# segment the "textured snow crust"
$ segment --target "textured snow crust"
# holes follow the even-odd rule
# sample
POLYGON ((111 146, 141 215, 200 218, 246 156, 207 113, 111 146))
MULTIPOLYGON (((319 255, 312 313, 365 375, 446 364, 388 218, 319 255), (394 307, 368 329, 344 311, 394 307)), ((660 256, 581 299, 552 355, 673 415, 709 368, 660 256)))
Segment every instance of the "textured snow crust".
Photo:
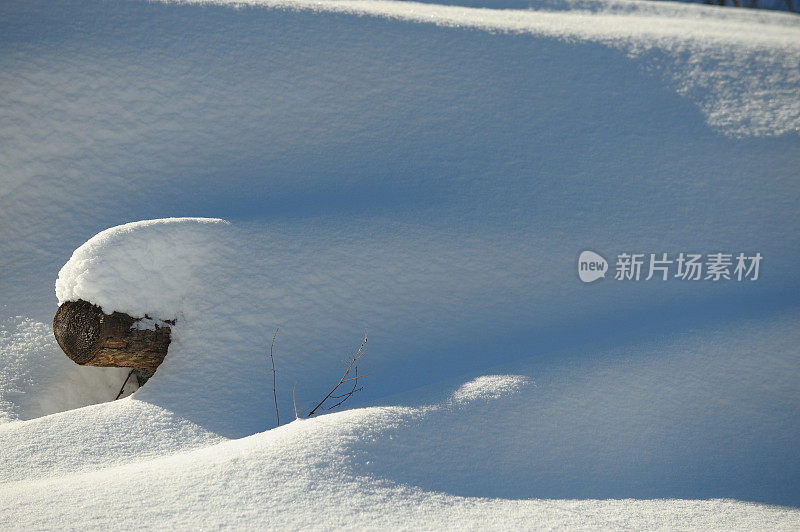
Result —
POLYGON ((0 445, 0 527, 53 529, 194 528, 547 528, 800 529, 798 262, 800 24, 791 15, 653 2, 473 0, 430 3, 371 1, 165 3, 76 0, 12 0, 0 3, 0 445), (58 302, 79 298, 153 320, 177 319, 167 360, 142 390, 129 383, 122 400, 112 402, 128 371, 76 366, 59 352, 49 325, 58 302), (765 258, 758 283, 600 282, 584 286, 576 277, 575 258, 588 248, 612 259, 617 252, 760 252, 765 258), (366 328, 369 332, 364 387, 340 412, 294 422, 293 391, 302 416, 328 391, 366 328), (277 326, 279 428, 273 407, 268 348, 277 326))
POLYGON ((441 384, 389 399, 386 406, 359 408, 292 423, 231 441, 137 397, 149 386, 122 400, 0 427, 0 442, 9 457, 0 491, 2 525, 60 529, 80 523, 95 529, 122 528, 133 521, 183 527, 246 527, 253 524, 283 528, 507 529, 624 527, 685 529, 718 528, 793 530, 800 526, 800 512, 795 508, 715 498, 712 493, 739 496, 762 493, 772 478, 785 483, 798 465, 791 442, 771 438, 763 413, 778 403, 790 408, 798 398, 791 378, 784 375, 794 356, 791 345, 798 341, 794 316, 741 324, 736 328, 663 339, 617 349, 600 348, 593 362, 581 361, 584 353, 558 353, 559 360, 525 359, 459 385, 441 384), (759 385, 725 397, 747 369, 759 385), (754 346, 772 354, 753 365, 754 346), (517 386, 534 373, 540 380, 537 386, 517 386), (698 375, 715 375, 698 386, 698 375), (63 504, 64 493, 69 493, 71 504, 63 504), (753 403, 741 410, 747 396, 753 403), (740 434, 752 435, 747 444, 740 434))

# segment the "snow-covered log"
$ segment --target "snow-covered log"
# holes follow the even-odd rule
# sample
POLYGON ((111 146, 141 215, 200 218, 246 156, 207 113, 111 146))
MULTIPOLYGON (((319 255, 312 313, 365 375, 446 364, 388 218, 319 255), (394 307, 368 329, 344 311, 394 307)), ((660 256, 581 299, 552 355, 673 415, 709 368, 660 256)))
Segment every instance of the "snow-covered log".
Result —
POLYGON ((124 313, 116 312, 105 314, 100 307, 82 300, 64 302, 56 312, 53 323, 53 331, 58 344, 69 358, 80 365, 129 367, 146 370, 155 370, 165 358, 170 342, 171 328, 163 322, 158 323, 147 318, 136 318, 124 313))

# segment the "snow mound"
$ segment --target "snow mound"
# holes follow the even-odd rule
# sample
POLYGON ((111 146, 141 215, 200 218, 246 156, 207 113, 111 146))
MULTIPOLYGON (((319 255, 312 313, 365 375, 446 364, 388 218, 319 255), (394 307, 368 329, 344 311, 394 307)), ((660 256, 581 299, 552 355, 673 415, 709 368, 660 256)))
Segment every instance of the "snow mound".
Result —
POLYGON ((530 382, 525 376, 515 375, 484 375, 464 384, 452 394, 453 402, 465 404, 480 399, 488 400, 498 398, 515 393, 524 385, 530 382))
POLYGON ((0 3, 0 33, 6 46, 0 80, 7 105, 0 106, 0 297, 7 319, 0 329, 0 519, 0 528, 129 528, 131 523, 181 528, 587 528, 800 528, 800 460, 797 432, 799 358, 797 168, 800 119, 800 18, 785 14, 650 2, 535 0, 539 10, 498 9, 504 4, 527 8, 526 0, 445 0, 449 5, 373 0, 243 0, 222 5, 91 0, 10 0, 0 3), (48 324, 55 310, 51 284, 59 267, 58 300, 81 299, 154 320, 177 319, 168 356, 149 383, 126 399, 28 419, 114 397, 126 370, 77 367, 59 352, 48 324), (584 248, 604 253, 758 251, 766 257, 758 283, 604 282, 585 286, 575 277, 575 254, 584 248), (354 409, 291 423, 293 382, 301 415, 322 398, 341 373, 341 358, 369 330, 365 389, 345 405, 354 409), (277 429, 267 354, 278 324, 278 398, 282 424, 277 429), (178 213, 215 217, 139 221, 178 213), (376 408, 381 394, 407 397, 376 408))
POLYGON ((378 0, 182 0, 188 4, 214 4, 240 7, 251 6, 364 15, 451 27, 599 42, 625 50, 631 57, 643 55, 649 64, 658 65, 671 81, 676 91, 692 100, 705 115, 708 125, 730 136, 771 136, 800 132, 800 104, 796 96, 796 87, 800 81, 800 28, 795 17, 786 13, 720 13, 714 7, 690 5, 675 6, 658 2, 638 2, 595 0, 522 3, 515 9, 496 9, 492 3, 478 7, 459 5, 460 1, 424 2, 378 0))
MULTIPOLYGON (((275 527, 334 526, 344 521, 352 528, 402 526, 410 518, 439 529, 470 524, 523 528, 537 522, 550 526, 712 527, 717 526, 794 528, 800 519, 799 510, 742 502, 793 503, 798 495, 789 473, 797 464, 794 440, 787 437, 798 396, 796 385, 797 312, 783 313, 678 338, 613 347, 596 346, 588 360, 583 350, 530 357, 465 382, 443 399, 417 407, 397 406, 361 408, 291 423, 275 429, 265 359, 263 301, 252 283, 262 284, 264 263, 247 253, 252 246, 228 224, 218 220, 170 219, 133 223, 104 231, 77 250, 59 278, 59 289, 75 297, 99 298, 106 310, 165 312, 178 317, 169 354, 150 382, 127 399, 0 427, 0 444, 9 457, 0 486, 0 523, 44 528, 76 521, 108 530, 136 518, 186 527, 264 523, 275 527), (152 268, 147 272, 128 272, 132 254, 137 268, 152 268), (79 504, 59 504, 66 492, 79 504), (178 247, 183 238, 193 241, 191 249, 178 247), (159 501, 141 509, 143 499, 159 501), (732 497, 741 501, 704 499, 732 497)), ((285 357, 288 366, 303 357, 285 357)))
POLYGON ((60 270, 55 286, 59 305, 67 301, 82 299, 101 306, 106 314, 115 311, 124 312, 136 317, 150 316, 171 319, 206 308, 200 305, 209 300, 219 273, 213 266, 220 261, 220 235, 225 233, 227 222, 217 219, 185 218, 170 218, 129 223, 102 231, 75 250, 68 262, 60 270))
POLYGON ((337 530, 391 529, 438 530, 580 529, 611 528, 660 529, 751 529, 792 530, 800 526, 800 512, 794 509, 726 500, 514 500, 484 497, 462 497, 423 490, 364 475, 347 459, 345 442, 358 439, 365 426, 380 429, 393 414, 392 409, 363 409, 290 424, 262 434, 150 460, 33 481, 0 484, 0 525, 7 527, 54 528, 78 522, 93 530, 123 529, 132 522, 157 523, 158 527, 195 528, 247 528, 337 530), (69 493, 71 504, 63 504, 63 493, 69 493))
POLYGON ((252 277, 241 272, 256 271, 244 245, 237 244, 237 235, 228 222, 218 219, 170 218, 129 223, 102 231, 77 249, 61 270, 55 287, 59 302, 82 299, 102 307, 106 313, 120 311, 134 316, 176 320, 167 357, 145 387, 136 393, 137 398, 178 413, 213 432, 242 436, 262 430, 274 423, 274 412, 264 407, 269 404, 264 353, 265 334, 271 327, 252 319, 263 302, 247 284, 252 277))
POLYGON ((393 406, 360 408, 294 422, 244 438, 227 441, 163 409, 136 399, 146 387, 131 398, 0 428, 0 445, 9 457, 0 485, 0 527, 52 528, 64 523, 80 523, 96 529, 119 529, 136 520, 181 528, 239 528, 253 523, 272 528, 375 528, 464 529, 594 528, 677 529, 748 529, 797 530, 800 521, 791 474, 798 464, 791 432, 797 396, 796 377, 797 311, 708 331, 613 348, 597 347, 594 358, 586 361, 579 353, 559 353, 549 359, 531 357, 464 383, 456 393, 488 399, 454 406, 448 398, 417 407, 393 406), (744 502, 763 495, 773 497, 772 504, 744 502), (537 375, 539 386, 526 386, 532 375, 537 375), (71 504, 63 504, 63 493, 69 493, 71 504), (774 506, 776 498, 793 507, 774 506))
POLYGON ((398 408, 368 408, 293 423, 260 434, 161 457, 22 482, 0 482, 0 526, 42 529, 78 524, 93 530, 122 530, 134 522, 179 528, 264 528, 284 530, 311 529, 363 530, 367 529, 466 530, 626 528, 645 529, 717 529, 721 528, 791 530, 800 526, 800 512, 794 509, 726 500, 558 500, 548 499, 514 500, 485 497, 464 497, 414 488, 364 474, 348 454, 364 440, 364 434, 379 434, 392 425, 398 408), (70 504, 62 503, 65 492, 70 495, 70 504))
POLYGON ((128 371, 124 368, 104 368, 79 366, 66 357, 56 343, 50 326, 24 317, 12 317, 0 323, 0 417, 0 423, 16 420, 27 420, 63 411, 110 400, 116 395, 128 371))
POLYGON ((88 471, 108 468, 188 451, 195 448, 220 442, 223 438, 163 408, 130 397, 30 420, 0 425, 0 442, 4 450, 4 456, 14 457, 4 463, 2 469, 2 481, 8 483, 29 481, 42 478, 66 477, 88 471))

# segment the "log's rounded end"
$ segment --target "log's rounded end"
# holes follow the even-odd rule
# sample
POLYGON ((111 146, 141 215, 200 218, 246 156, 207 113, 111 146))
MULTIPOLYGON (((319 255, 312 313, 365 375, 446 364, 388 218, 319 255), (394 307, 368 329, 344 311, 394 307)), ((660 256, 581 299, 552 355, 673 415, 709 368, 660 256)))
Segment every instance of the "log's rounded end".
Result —
POLYGON ((85 364, 93 358, 103 342, 103 324, 105 315, 100 308, 85 301, 84 300, 66 302, 60 306, 54 317, 53 326, 54 335, 59 345, 68 357, 79 364, 85 364))
POLYGON ((54 334, 60 347, 69 358, 78 364, 85 365, 111 367, 126 367, 154 371, 165 358, 170 342, 171 329, 163 323, 155 325, 155 330, 133 326, 142 319, 119 312, 104 314, 101 308, 83 300, 62 303, 54 318, 53 326, 54 334))

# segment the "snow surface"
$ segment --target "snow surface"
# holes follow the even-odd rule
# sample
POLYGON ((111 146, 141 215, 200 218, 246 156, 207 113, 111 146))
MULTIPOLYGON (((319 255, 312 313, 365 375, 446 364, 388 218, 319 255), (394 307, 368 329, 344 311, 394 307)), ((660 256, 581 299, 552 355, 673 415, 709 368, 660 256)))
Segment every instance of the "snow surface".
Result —
POLYGON ((479 399, 490 399, 497 398, 514 391, 528 383, 526 377, 515 375, 485 375, 466 383, 453 393, 452 399, 459 403, 468 403, 479 399))
POLYGON ((770 420, 760 415, 779 402, 794 407, 799 392, 788 370, 796 366, 797 312, 785 318, 750 321, 716 331, 616 348, 599 348, 589 362, 582 352, 560 353, 558 360, 524 360, 502 369, 540 376, 539 386, 521 386, 523 376, 509 373, 476 378, 449 392, 441 385, 389 399, 391 403, 414 403, 418 406, 382 406, 357 409, 299 421, 241 439, 223 440, 139 398, 148 385, 130 398, 0 428, 0 442, 15 460, 7 464, 0 496, 6 526, 61 527, 80 522, 100 529, 140 522, 189 527, 235 527, 250 523, 279 528, 571 528, 580 527, 797 529, 800 512, 790 508, 709 498, 710 494, 764 497, 764 488, 780 489, 798 463, 794 438, 777 438, 770 420), (741 387, 739 380, 747 371, 755 385, 741 387), (754 348, 771 354, 754 360, 754 348))
POLYGON ((188 3, 14 0, 0 4, 0 309, 0 524, 6 528, 122 528, 132 526, 334 528, 800 528, 799 262, 800 22, 792 15, 651 2, 586 1, 414 3, 385 1, 188 3), (83 297, 105 308, 176 323, 168 357, 146 386, 113 403, 127 370, 78 367, 60 353, 50 329, 57 301, 83 297), (601 252, 760 252, 765 257, 758 283, 579 283, 574 260, 585 248, 601 252), (345 411, 276 426, 266 353, 277 326, 276 358, 281 422, 294 419, 291 393, 296 382, 298 408, 306 414, 327 391, 367 328, 370 346, 360 369, 372 373, 345 411))
MULTIPOLYGON (((107 401, 118 393, 127 370, 120 368, 93 368, 77 366, 64 356, 53 336, 51 327, 21 316, 7 318, 0 327, 0 349, 2 361, 0 374, 0 422, 22 419, 30 419, 61 411, 101 402, 107 401)), ((132 383, 126 387, 126 392, 135 389, 132 383)))
POLYGON ((715 9, 685 9, 661 2, 595 1, 542 2, 545 9, 533 10, 534 2, 517 5, 515 9, 495 9, 388 0, 189 0, 185 3, 245 6, 265 6, 377 16, 449 27, 478 29, 601 42, 620 48, 634 56, 655 49, 668 53, 675 64, 667 67, 679 92, 694 94, 710 125, 732 135, 777 135, 800 130, 800 108, 795 89, 800 81, 800 25, 795 17, 725 13, 715 9), (764 70, 747 68, 754 62, 768 67, 769 73, 765 81, 764 70), (577 12, 554 12, 550 9, 566 6, 575 6, 577 12), (587 17, 586 9, 594 13, 587 17))

